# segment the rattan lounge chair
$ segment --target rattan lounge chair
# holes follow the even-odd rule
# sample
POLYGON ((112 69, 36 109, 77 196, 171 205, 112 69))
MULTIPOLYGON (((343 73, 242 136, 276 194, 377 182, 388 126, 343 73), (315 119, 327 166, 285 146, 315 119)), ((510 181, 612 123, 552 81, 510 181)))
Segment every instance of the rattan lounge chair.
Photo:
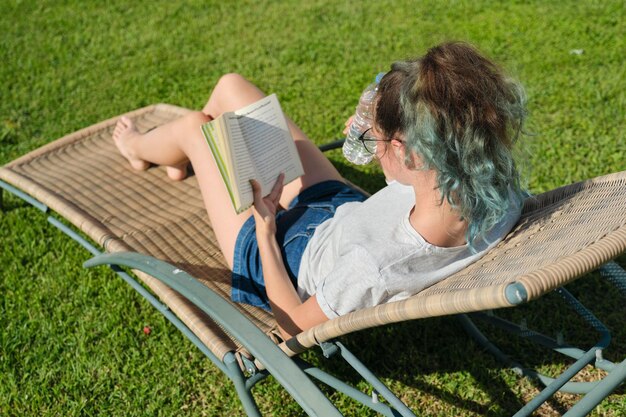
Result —
MULTIPOLYGON (((505 240, 477 263, 409 299, 349 314, 318 326, 284 342, 277 339, 272 315, 260 309, 229 302, 229 273, 212 232, 194 176, 180 182, 168 181, 162 168, 131 174, 124 159, 118 155, 110 138, 117 117, 59 139, 0 168, 0 186, 46 212, 51 209, 69 221, 95 244, 51 216, 49 221, 85 247, 95 256, 85 266, 108 264, 165 315, 233 381, 248 416, 260 415, 249 389, 271 373, 310 415, 328 416, 341 415, 310 379, 309 375, 350 396, 382 414, 410 416, 415 415, 335 338, 355 331, 396 322, 438 316, 459 314, 467 331, 504 361, 509 359, 479 332, 468 314, 527 303, 597 268, 626 294, 626 272, 611 260, 626 250, 626 171, 564 187, 526 200, 522 218, 505 240), (298 353, 319 345, 326 355, 337 353, 352 365, 389 404, 384 404, 297 358, 298 353), (119 266, 129 266, 144 285, 139 284, 119 266)), ((555 380, 511 364, 548 385, 537 397, 525 405, 516 415, 529 415, 558 390, 587 393, 566 415, 585 415, 626 379, 626 361, 616 364, 602 358, 601 353, 608 343, 608 330, 564 290, 559 290, 570 304, 600 333, 600 341, 588 351, 576 349, 524 328, 517 327, 490 314, 482 314, 488 321, 575 358, 574 364, 555 380), (608 372, 603 380, 591 383, 568 382, 578 371, 590 363, 608 372)), ((189 110, 161 103, 128 114, 143 131, 185 114, 189 110)))

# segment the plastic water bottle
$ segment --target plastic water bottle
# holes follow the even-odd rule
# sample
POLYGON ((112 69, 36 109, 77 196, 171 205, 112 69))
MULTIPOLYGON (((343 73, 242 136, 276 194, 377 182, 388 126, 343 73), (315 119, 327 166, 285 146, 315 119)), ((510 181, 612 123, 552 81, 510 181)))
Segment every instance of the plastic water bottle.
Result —
POLYGON ((372 127, 373 110, 373 104, 378 88, 378 84, 384 73, 379 73, 376 78, 376 81, 368 86, 361 95, 359 102, 356 108, 355 114, 351 124, 345 141, 342 150, 346 159, 352 163, 359 165, 367 164, 373 159, 374 155, 367 151, 363 145, 358 139, 361 134, 366 130, 372 127))

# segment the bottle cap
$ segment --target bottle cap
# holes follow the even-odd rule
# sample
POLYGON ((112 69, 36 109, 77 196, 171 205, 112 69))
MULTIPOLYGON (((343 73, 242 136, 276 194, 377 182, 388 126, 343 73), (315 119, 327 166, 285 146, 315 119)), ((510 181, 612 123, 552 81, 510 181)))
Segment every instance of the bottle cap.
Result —
POLYGON ((386 76, 386 72, 381 72, 377 74, 375 78, 375 82, 378 84, 383 77, 385 74, 386 76))

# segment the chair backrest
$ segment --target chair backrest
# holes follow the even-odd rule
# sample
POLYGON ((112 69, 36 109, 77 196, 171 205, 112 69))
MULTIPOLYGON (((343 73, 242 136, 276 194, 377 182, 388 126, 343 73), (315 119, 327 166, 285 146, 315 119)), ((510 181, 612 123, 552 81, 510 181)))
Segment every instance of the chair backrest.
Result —
POLYGON ((371 327, 407 320, 507 307, 534 299, 579 277, 626 251, 626 171, 569 185, 526 199, 519 222, 504 240, 477 262, 406 300, 386 304, 358 311, 324 323, 302 333, 281 345, 287 353, 294 354, 321 342, 349 333, 371 327))

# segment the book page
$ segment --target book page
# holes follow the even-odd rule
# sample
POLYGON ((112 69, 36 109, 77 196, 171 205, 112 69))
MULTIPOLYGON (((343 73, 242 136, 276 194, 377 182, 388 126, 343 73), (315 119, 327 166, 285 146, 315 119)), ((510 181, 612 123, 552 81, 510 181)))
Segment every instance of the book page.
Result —
POLYGON ((245 142, 251 162, 255 165, 248 172, 255 176, 247 178, 243 174, 238 180, 248 182, 250 178, 255 178, 262 186, 263 195, 269 194, 278 176, 282 171, 285 175, 285 185, 303 174, 303 168, 293 140, 287 126, 286 120, 278 102, 276 95, 273 94, 253 104, 235 112, 238 117, 239 133, 245 138, 245 142))
POLYGON ((285 173, 284 183, 287 184, 304 173, 295 144, 288 129, 286 120, 275 95, 273 94, 235 112, 226 112, 216 119, 202 126, 202 130, 231 198, 236 212, 240 213, 253 204, 253 194, 249 179, 255 179, 261 184, 263 196, 268 195, 280 173, 285 173))

